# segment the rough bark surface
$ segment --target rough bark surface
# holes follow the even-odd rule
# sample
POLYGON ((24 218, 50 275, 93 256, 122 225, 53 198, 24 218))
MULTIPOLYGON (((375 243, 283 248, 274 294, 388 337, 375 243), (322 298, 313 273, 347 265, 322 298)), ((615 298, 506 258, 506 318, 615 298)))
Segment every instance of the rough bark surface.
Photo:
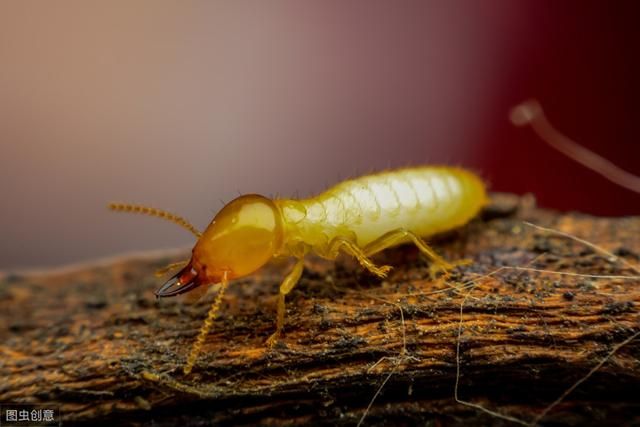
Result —
MULTIPOLYGON (((468 258, 474 262, 458 267, 449 277, 431 277, 428 262, 410 245, 388 250, 374 259, 395 267, 386 280, 375 279, 346 258, 335 263, 309 258, 301 282, 289 296, 286 334, 276 348, 267 349, 264 342, 274 329, 277 289, 288 265, 271 265, 252 277, 232 283, 193 373, 185 377, 180 370, 213 298, 211 294, 194 303, 179 299, 155 300, 152 291, 162 282, 152 272, 181 257, 131 258, 67 271, 33 275, 5 274, 0 283, 0 403, 47 403, 60 407, 64 424, 201 425, 288 425, 295 424, 356 425, 381 384, 388 379, 368 412, 362 425, 510 425, 507 421, 454 401, 456 351, 460 329, 460 398, 528 422, 606 356, 614 346, 640 330, 640 279, 600 279, 505 269, 470 286, 468 282, 503 266, 522 266, 593 275, 638 276, 625 262, 640 265, 640 218, 596 218, 579 214, 560 214, 535 208, 517 197, 498 197, 481 218, 454 233, 431 240, 438 251, 449 260, 468 258), (523 220, 577 235, 618 255, 610 258, 580 243, 527 226, 523 220)), ((640 338, 619 349, 603 366, 542 419, 542 425, 603 425, 640 424, 640 338)))

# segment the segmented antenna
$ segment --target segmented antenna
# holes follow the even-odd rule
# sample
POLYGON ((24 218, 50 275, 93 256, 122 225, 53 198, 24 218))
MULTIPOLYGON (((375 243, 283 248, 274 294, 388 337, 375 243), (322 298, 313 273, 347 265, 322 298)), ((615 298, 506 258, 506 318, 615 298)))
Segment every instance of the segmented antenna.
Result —
POLYGON ((198 336, 192 347, 191 351, 187 359, 187 363, 183 368, 183 372, 186 376, 191 372, 200 352, 205 339, 212 327, 222 301, 226 289, 228 285, 227 273, 226 271, 223 275, 220 289, 214 301, 211 306, 206 318, 201 328, 198 336))
POLYGON ((640 194, 640 177, 627 172, 601 156, 583 147, 561 133, 552 126, 546 117, 540 104, 536 99, 531 99, 513 108, 510 113, 510 118, 513 124, 517 126, 530 125, 539 137, 549 145, 575 161, 592 170, 615 184, 640 194))
POLYGON ((123 212, 138 213, 161 218, 168 220, 177 224, 188 230, 198 238, 203 234, 195 228, 192 224, 182 217, 172 213, 159 209, 140 205, 120 203, 110 203, 108 206, 112 211, 123 212))

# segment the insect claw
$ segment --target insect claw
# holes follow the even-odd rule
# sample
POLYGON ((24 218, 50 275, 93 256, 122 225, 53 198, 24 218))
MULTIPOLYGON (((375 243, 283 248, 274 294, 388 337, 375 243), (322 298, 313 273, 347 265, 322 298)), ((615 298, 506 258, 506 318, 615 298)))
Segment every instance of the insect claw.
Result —
POLYGON ((170 279, 155 292, 156 298, 176 296, 189 291, 201 285, 196 272, 191 266, 191 262, 188 265, 170 279))

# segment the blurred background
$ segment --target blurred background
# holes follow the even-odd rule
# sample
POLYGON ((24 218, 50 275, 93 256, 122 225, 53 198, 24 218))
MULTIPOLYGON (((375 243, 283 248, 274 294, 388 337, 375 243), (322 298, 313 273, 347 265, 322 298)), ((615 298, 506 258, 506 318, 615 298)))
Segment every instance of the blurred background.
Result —
POLYGON ((0 1, 0 270, 55 266, 136 250, 170 248, 194 243, 187 231, 158 219, 108 212, 108 201, 138 202, 175 211, 203 228, 222 205, 239 194, 253 192, 274 196, 309 196, 344 178, 383 168, 435 163, 462 165, 478 171, 494 190, 535 194, 540 205, 561 210, 578 210, 600 215, 639 215, 640 196, 616 186, 544 145, 528 128, 513 128, 508 119, 509 108, 529 97, 538 97, 554 125, 577 141, 631 172, 640 173, 640 54, 640 3, 633 1, 366 1, 122 1, 94 2, 0 1))

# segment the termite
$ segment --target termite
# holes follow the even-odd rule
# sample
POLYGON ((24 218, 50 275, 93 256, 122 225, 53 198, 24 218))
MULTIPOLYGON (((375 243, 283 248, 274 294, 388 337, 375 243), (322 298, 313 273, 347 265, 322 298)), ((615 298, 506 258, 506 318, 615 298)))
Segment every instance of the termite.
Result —
POLYGON ((193 249, 191 258, 181 270, 156 291, 156 297, 169 297, 185 293, 203 285, 220 284, 220 290, 211 307, 183 368, 184 375, 191 372, 220 305, 225 291, 230 280, 250 275, 275 257, 293 257, 295 263, 280 285, 277 309, 276 330, 267 341, 267 345, 273 346, 281 335, 285 322, 285 299, 299 280, 304 268, 304 257, 312 253, 329 260, 334 260, 341 252, 354 257, 362 267, 379 277, 384 278, 392 267, 385 265, 376 265, 370 257, 384 249, 404 243, 413 243, 437 268, 447 271, 455 267, 436 253, 422 238, 462 226, 473 218, 488 201, 485 184, 476 174, 462 168, 439 166, 427 166, 393 170, 344 181, 314 197, 300 200, 288 199, 272 199, 256 194, 243 195, 226 204, 215 216, 203 234, 183 218, 162 210, 136 205, 113 203, 108 206, 113 210, 143 213, 168 219, 190 230, 198 239, 193 249))

